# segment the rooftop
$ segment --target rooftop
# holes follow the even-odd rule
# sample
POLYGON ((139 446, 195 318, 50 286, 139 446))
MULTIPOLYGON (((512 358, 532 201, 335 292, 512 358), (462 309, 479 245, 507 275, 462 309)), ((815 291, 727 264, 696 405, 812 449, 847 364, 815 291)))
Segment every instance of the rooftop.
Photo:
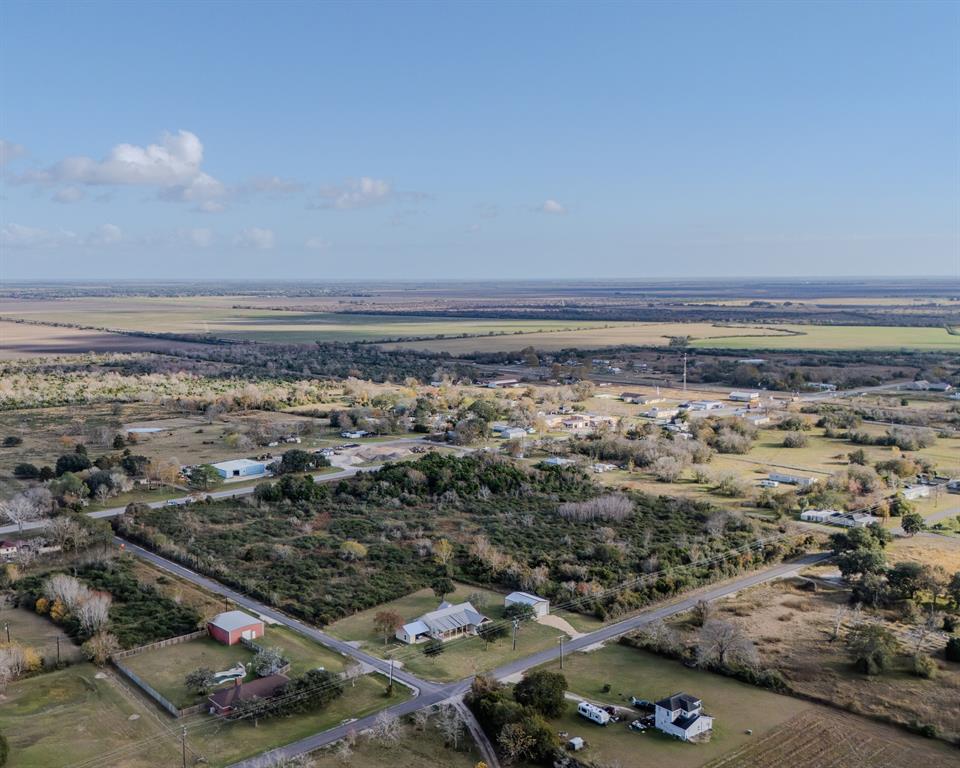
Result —
POLYGON ((209 701, 221 708, 233 707, 237 702, 257 698, 269 698, 275 695, 279 689, 290 680, 286 675, 277 674, 253 680, 239 685, 234 685, 216 692, 209 697, 209 701))
POLYGON ((656 702, 656 706, 672 711, 679 710, 690 712, 701 706, 701 700, 686 693, 681 692, 672 695, 669 697, 656 702))
POLYGON ((209 623, 227 632, 242 628, 248 627, 253 624, 263 624, 261 620, 242 611, 235 610, 217 614, 209 623))

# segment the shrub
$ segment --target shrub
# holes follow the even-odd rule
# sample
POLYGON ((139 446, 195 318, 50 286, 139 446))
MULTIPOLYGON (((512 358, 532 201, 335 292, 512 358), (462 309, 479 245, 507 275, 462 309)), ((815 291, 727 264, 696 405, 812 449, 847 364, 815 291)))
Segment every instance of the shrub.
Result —
POLYGON ((945 656, 948 661, 956 662, 960 662, 960 637, 952 637, 947 640, 945 651, 945 656))
POLYGON ((925 679, 932 679, 938 671, 937 665, 933 658, 925 654, 917 654, 913 660, 913 671, 916 676, 925 679))
POLYGON ((799 431, 793 431, 787 433, 784 437, 782 444, 783 448, 799 448, 806 447, 809 442, 807 435, 799 431))

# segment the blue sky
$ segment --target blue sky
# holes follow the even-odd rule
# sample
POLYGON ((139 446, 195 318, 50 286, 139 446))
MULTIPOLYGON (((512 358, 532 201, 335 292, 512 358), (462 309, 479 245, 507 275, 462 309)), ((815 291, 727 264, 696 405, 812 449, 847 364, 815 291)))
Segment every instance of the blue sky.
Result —
POLYGON ((47 277, 561 278, 650 276, 960 274, 960 3, 282 3, 19 3, 0 4, 0 135, 4 165, 0 204, 0 278, 47 277))

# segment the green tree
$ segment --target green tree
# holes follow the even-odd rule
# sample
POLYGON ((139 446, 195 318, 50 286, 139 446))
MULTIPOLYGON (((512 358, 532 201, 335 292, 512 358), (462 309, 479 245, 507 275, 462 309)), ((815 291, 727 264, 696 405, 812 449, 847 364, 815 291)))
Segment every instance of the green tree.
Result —
POLYGON ((514 688, 514 697, 516 701, 530 707, 545 717, 550 718, 559 717, 565 709, 565 692, 567 688, 567 681, 563 674, 544 670, 537 670, 526 675, 514 688))
POLYGON ((910 513, 903 516, 901 523, 901 527, 908 536, 912 536, 924 530, 926 527, 922 516, 916 513, 910 513))
POLYGON ((445 651, 444 641, 434 638, 426 642, 423 648, 423 653, 430 658, 436 658, 445 651))
POLYGON ((214 671, 206 667, 200 667, 186 674, 184 679, 185 685, 189 690, 199 695, 207 695, 215 683, 214 671))
POLYGON ((443 600, 445 595, 453 593, 455 590, 455 586, 450 578, 441 576, 435 579, 431 584, 431 588, 438 599, 443 600))
POLYGON ((123 436, 121 434, 117 434, 113 439, 112 446, 114 450, 124 450, 126 443, 123 436))
POLYGON ((505 618, 513 620, 518 619, 522 622, 534 619, 535 613, 533 607, 526 603, 514 603, 504 609, 504 614, 505 618))
POLYGON ((189 483, 191 488, 199 490, 208 490, 216 487, 223 483, 223 478, 217 470, 210 464, 203 464, 193 468, 190 472, 189 483))
POLYGON ((860 672, 870 675, 877 675, 888 669, 900 647, 899 642, 890 630, 878 624, 862 623, 853 628, 847 636, 847 645, 854 665, 860 672))

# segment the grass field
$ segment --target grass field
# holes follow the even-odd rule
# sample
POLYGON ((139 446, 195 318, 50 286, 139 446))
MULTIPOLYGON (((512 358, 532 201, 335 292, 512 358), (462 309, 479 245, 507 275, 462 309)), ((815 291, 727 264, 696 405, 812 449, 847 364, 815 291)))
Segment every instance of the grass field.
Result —
MULTIPOLYGON (((108 298, 32 301, 0 300, 0 316, 44 322, 64 323, 104 329, 160 333, 203 334, 228 339, 239 339, 285 343, 310 343, 318 341, 363 341, 409 337, 470 334, 478 335, 604 327, 607 323, 592 321, 516 320, 488 318, 455 318, 394 315, 370 315, 317 312, 281 311, 269 309, 234 309, 232 304, 247 304, 243 297, 193 297, 189 298, 116 297, 108 298)), ((42 344, 43 331, 34 326, 28 333, 36 345, 42 344)), ((59 338, 74 329, 46 328, 51 339, 59 338)))
POLYGON ((12 684, 6 690, 0 711, 0 731, 7 737, 10 748, 8 768, 59 768, 72 762, 78 763, 112 753, 117 749, 134 747, 144 740, 156 738, 149 751, 134 752, 108 764, 131 768, 148 768, 159 765, 174 765, 179 756, 177 739, 171 732, 168 738, 160 738, 167 730, 142 701, 128 694, 108 677, 97 677, 99 670, 88 664, 80 664, 61 671, 48 673, 12 684))
POLYGON ((887 768, 921 765, 927 768, 949 768, 957 764, 956 749, 902 732, 894 727, 868 721, 862 718, 816 707, 806 710, 763 736, 709 763, 705 768, 777 768, 788 765, 794 768, 887 768))
POLYGON ((352 754, 346 760, 339 753, 339 744, 311 755, 311 767, 316 768, 341 768, 345 765, 361 768, 458 768, 474 768, 481 758, 468 734, 457 750, 447 747, 433 720, 422 730, 417 730, 411 725, 403 725, 400 739, 386 747, 370 738, 360 737, 352 750, 352 754))
MULTIPOLYGON (((249 664, 255 655, 243 645, 225 646, 207 637, 139 654, 125 659, 124 664, 174 704, 181 707, 192 705, 204 699, 189 691, 184 684, 184 675, 199 667, 207 667, 216 672, 227 670, 238 662, 249 664)), ((338 672, 346 666, 343 657, 283 627, 269 626, 259 643, 264 646, 281 648, 284 656, 292 662, 289 676, 297 676, 318 667, 338 672)), ((247 676, 247 681, 257 676, 251 672, 247 676)))
POLYGON ((90 760, 119 768, 151 768, 180 765, 180 725, 188 727, 188 766, 206 764, 218 768, 331 727, 347 719, 369 714, 410 695, 400 686, 389 700, 384 694, 386 681, 379 675, 361 677, 329 706, 314 713, 260 721, 259 726, 246 722, 224 724, 203 714, 175 722, 161 714, 109 671, 101 672, 87 663, 10 684, 0 702, 0 730, 11 744, 7 768, 60 768, 90 760))
MULTIPOLYGON (((625 721, 599 728, 576 715, 576 701, 570 701, 566 713, 559 719, 550 721, 555 730, 581 736, 590 744, 583 757, 595 762, 616 763, 633 768, 658 768, 664 765, 693 768, 742 746, 751 740, 768 732, 811 706, 805 702, 785 697, 726 678, 686 668, 682 664, 624 646, 612 644, 599 650, 568 655, 563 671, 570 691, 595 702, 625 706, 630 695, 653 700, 683 691, 702 698, 706 711, 716 717, 710 743, 693 745, 676 741, 657 732, 635 733, 628 730, 625 721), (609 694, 601 691, 605 684, 612 685, 609 694), (745 729, 753 729, 754 736, 746 736, 745 729)), ((559 671, 559 662, 546 665, 550 670, 559 671)))
POLYGON ((27 610, 6 605, 0 596, 0 641, 5 641, 8 630, 11 641, 34 648, 50 663, 55 663, 57 658, 57 638, 60 637, 60 656, 63 661, 76 661, 82 657, 81 651, 59 627, 51 622, 48 618, 27 610))
POLYGON ((653 346, 667 346, 670 336, 693 336, 692 346, 705 349, 782 350, 806 350, 903 349, 960 351, 960 336, 952 336, 942 328, 916 327, 777 325, 746 327, 727 327, 704 323, 632 323, 588 330, 551 333, 532 333, 516 336, 436 340, 428 343, 411 341, 387 346, 457 353, 511 351, 518 351, 528 346, 545 351, 576 347, 588 349, 622 345, 653 346))
MULTIPOLYGON (((399 599, 337 621, 326 628, 331 634, 342 639, 362 642, 365 650, 387 658, 394 658, 413 673, 431 680, 448 681, 458 679, 494 668, 513 658, 529 654, 554 645, 561 634, 558 630, 532 622, 525 623, 519 631, 516 652, 512 651, 512 642, 508 637, 487 646, 477 637, 452 641, 445 646, 445 651, 437 657, 429 658, 423 654, 423 645, 406 645, 393 641, 384 646, 383 637, 376 634, 373 628, 373 617, 380 610, 393 610, 410 620, 437 608, 439 601, 430 589, 423 589, 399 599)), ((491 619, 498 620, 503 617, 503 594, 466 585, 459 584, 454 594, 445 596, 447 600, 454 603, 463 601, 474 594, 481 594, 487 599, 484 606, 474 605, 491 619)))

